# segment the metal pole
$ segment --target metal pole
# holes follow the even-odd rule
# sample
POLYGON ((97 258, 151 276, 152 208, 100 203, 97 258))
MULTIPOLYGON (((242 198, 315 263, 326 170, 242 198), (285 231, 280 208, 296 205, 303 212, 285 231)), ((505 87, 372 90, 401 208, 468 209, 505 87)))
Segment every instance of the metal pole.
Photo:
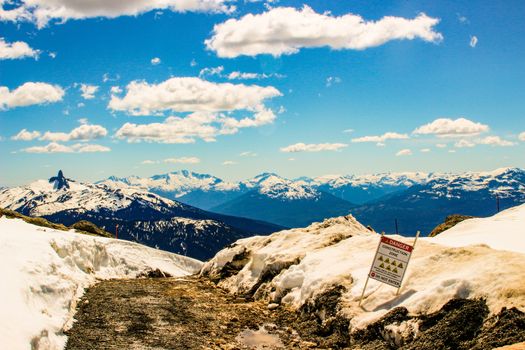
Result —
POLYGON ((117 223, 116 228, 116 233, 115 238, 118 239, 118 230, 119 226, 117 223))
MULTIPOLYGON (((417 241, 420 234, 420 231, 417 231, 417 233, 412 247, 412 249, 413 247, 412 252, 415 250, 415 246, 417 241)), ((401 284, 400 287, 397 289, 396 296, 399 295, 400 290, 401 288, 401 284)), ((408 268, 408 262, 409 262, 408 260, 406 268, 408 268)))
MULTIPOLYGON (((369 273, 368 273, 367 277, 363 290, 359 301, 358 306, 361 306, 362 301, 365 293, 366 289, 370 276, 370 274, 372 270, 375 259, 375 255, 376 257, 381 241, 381 239, 376 249, 372 263, 369 273)), ((385 235, 384 230, 381 234, 381 238, 385 235)))

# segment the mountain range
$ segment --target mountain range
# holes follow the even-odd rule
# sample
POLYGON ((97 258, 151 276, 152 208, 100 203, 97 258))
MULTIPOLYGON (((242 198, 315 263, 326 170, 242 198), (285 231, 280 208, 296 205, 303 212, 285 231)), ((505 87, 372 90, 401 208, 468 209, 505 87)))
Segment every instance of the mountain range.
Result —
POLYGON ((135 241, 154 247, 204 260, 214 255, 217 251, 238 239, 256 235, 266 235, 287 227, 303 227, 326 218, 350 214, 377 231, 396 232, 395 221, 400 234, 413 235, 419 230, 425 236, 449 215, 490 216, 500 210, 525 202, 525 170, 517 168, 504 168, 489 172, 473 172, 458 174, 399 173, 357 176, 327 176, 312 178, 287 179, 272 173, 264 173, 249 179, 233 183, 226 182, 214 176, 182 171, 145 178, 135 177, 121 178, 111 177, 98 183, 81 183, 67 178, 61 173, 47 181, 40 180, 25 186, 0 189, 0 206, 30 216, 43 217, 54 222, 70 225, 80 220, 88 220, 114 234, 117 224, 119 238, 135 241))
POLYGON ((124 187, 116 188, 101 184, 81 183, 65 178, 61 172, 58 176, 51 178, 50 181, 40 180, 24 186, 0 189, 0 207, 16 211, 29 216, 42 217, 54 222, 70 225, 80 220, 87 220, 111 232, 116 232, 118 224, 118 238, 135 241, 165 250, 187 255, 204 260, 212 256, 221 248, 240 238, 261 234, 267 234, 280 230, 281 226, 264 222, 209 212, 133 187, 124 187))
POLYGON ((227 182, 215 176, 195 173, 185 170, 148 178, 132 177, 122 178, 110 177, 100 183, 114 188, 125 187, 136 187, 204 209, 220 213, 266 221, 289 227, 305 226, 325 218, 351 213, 358 219, 378 231, 395 232, 397 219, 399 232, 413 236, 417 230, 427 234, 450 214, 485 216, 494 214, 498 208, 503 209, 525 202, 525 170, 518 168, 502 168, 488 172, 470 172, 458 174, 413 172, 364 175, 330 175, 313 178, 305 177, 287 179, 272 173, 264 173, 249 179, 237 182, 227 182))

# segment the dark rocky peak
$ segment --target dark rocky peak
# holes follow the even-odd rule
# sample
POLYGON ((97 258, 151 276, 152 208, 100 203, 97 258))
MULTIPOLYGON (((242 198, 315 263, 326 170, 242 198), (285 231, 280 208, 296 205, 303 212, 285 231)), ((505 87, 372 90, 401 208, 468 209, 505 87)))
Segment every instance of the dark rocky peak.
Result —
POLYGON ((50 183, 54 183, 54 188, 57 190, 65 189, 65 190, 70 188, 69 182, 70 180, 66 178, 63 174, 62 170, 59 170, 57 176, 51 177, 49 180, 50 183))

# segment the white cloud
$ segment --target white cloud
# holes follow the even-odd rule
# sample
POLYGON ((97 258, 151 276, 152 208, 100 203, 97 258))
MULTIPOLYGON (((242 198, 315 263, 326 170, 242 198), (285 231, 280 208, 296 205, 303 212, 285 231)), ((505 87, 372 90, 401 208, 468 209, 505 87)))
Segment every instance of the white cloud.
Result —
POLYGON ((120 79, 120 75, 116 74, 115 76, 112 76, 108 73, 104 73, 102 77, 102 81, 105 83, 107 82, 111 82, 118 81, 120 79))
POLYGON ((387 132, 382 135, 374 136, 366 136, 352 139, 351 141, 354 143, 373 142, 379 143, 378 144, 378 146, 384 146, 384 142, 388 140, 395 139, 409 139, 409 136, 406 134, 402 134, 394 132, 387 132))
POLYGON ((326 84, 325 82, 326 87, 330 87, 334 84, 338 84, 342 82, 342 79, 339 77, 335 77, 331 76, 326 79, 326 84))
POLYGON ((251 151, 248 151, 240 153, 240 156, 243 157, 256 157, 257 155, 258 154, 251 151))
POLYGON ((470 47, 475 48, 478 42, 478 38, 475 36, 471 36, 470 41, 469 43, 470 47))
POLYGON ((260 54, 270 54, 276 56, 296 53, 302 48, 322 47, 327 46, 333 49, 349 49, 360 50, 381 45, 389 41, 405 39, 410 40, 417 38, 430 42, 438 42, 442 40, 442 35, 434 31, 434 27, 440 20, 423 14, 418 15, 415 19, 388 16, 376 21, 367 21, 358 15, 351 14, 335 17, 328 13, 319 14, 306 5, 301 9, 286 7, 273 8, 261 14, 247 14, 239 19, 232 18, 214 26, 212 37, 204 42, 208 49, 216 52, 218 56, 231 58, 243 55, 254 56, 260 54))
POLYGON ((342 131, 344 132, 342 133, 352 133, 356 130, 352 129, 346 129, 342 131))
POLYGON ((518 137, 520 141, 525 141, 525 132, 521 132, 523 133, 520 133, 518 137))
POLYGON ((118 86, 113 86, 110 88, 110 92, 113 94, 118 94, 122 93, 123 90, 118 86))
POLYGON ((87 118, 82 118, 78 119, 79 124, 84 125, 84 124, 88 124, 89 122, 87 118))
POLYGON ((497 146, 504 147, 512 146, 516 145, 516 143, 500 138, 502 137, 496 136, 488 136, 486 137, 481 139, 477 141, 477 143, 485 145, 497 146))
POLYGON ((125 97, 112 96, 108 107, 113 110, 126 112, 132 115, 155 115, 167 110, 182 112, 210 112, 244 110, 253 110, 261 107, 265 99, 282 95, 278 90, 272 86, 264 87, 256 85, 251 85, 224 83, 215 83, 193 77, 175 77, 158 84, 151 84, 141 81, 134 81, 127 85, 125 97))
POLYGON ((462 139, 457 142, 456 142, 454 146, 457 148, 471 148, 475 146, 477 144, 473 142, 470 140, 462 139))
POLYGON ((31 48, 27 43, 20 41, 9 43, 6 42, 5 39, 0 37, 0 60, 15 59, 19 59, 29 57, 38 58, 40 51, 31 48))
POLYGON ((427 148, 422 148, 424 149, 420 149, 420 152, 425 153, 431 152, 431 149, 427 148))
POLYGON ((247 72, 233 71, 227 75, 227 79, 232 80, 258 80, 272 78, 278 78, 280 79, 285 77, 286 76, 278 73, 272 73, 268 74, 264 73, 257 73, 247 72))
POLYGON ((70 147, 76 151, 76 152, 81 153, 88 153, 103 152, 107 152, 111 151, 111 149, 107 147, 101 145, 91 144, 76 144, 70 147))
POLYGON ((50 103, 61 101, 65 93, 63 89, 59 86, 41 82, 27 82, 15 89, 10 91, 8 87, 0 86, 0 110, 18 107, 50 103))
POLYGON ((229 160, 227 160, 223 162, 222 165, 227 166, 233 165, 237 164, 237 162, 229 160))
POLYGON ((38 131, 32 131, 32 132, 25 129, 22 129, 18 134, 11 137, 12 140, 19 141, 30 141, 38 138, 42 134, 38 131))
POLYGON ((456 150, 452 149, 447 152, 451 153, 456 153, 456 150))
POLYGON ((70 153, 74 152, 72 148, 67 146, 63 145, 53 142, 52 142, 45 146, 36 146, 23 149, 22 151, 29 153, 70 153))
POLYGON ((215 76, 228 79, 229 80, 258 80, 272 78, 283 78, 286 76, 278 73, 272 73, 268 74, 264 73, 256 73, 248 72, 234 71, 228 74, 224 74, 224 66, 218 66, 216 67, 208 67, 201 69, 199 73, 199 77, 203 78, 209 76, 215 76))
POLYGON ((224 67, 222 66, 218 66, 216 67, 208 67, 201 69, 199 73, 199 77, 214 76, 222 76, 222 72, 224 71, 224 67))
POLYGON ((195 157, 181 157, 179 158, 172 158, 164 159, 163 163, 170 163, 177 164, 175 163, 186 164, 195 164, 200 163, 201 160, 199 158, 195 157))
POLYGON ((469 147, 473 147, 479 144, 484 145, 496 146, 503 147, 507 147, 516 145, 516 143, 503 139, 498 136, 487 136, 481 139, 471 140, 465 140, 463 139, 455 143, 455 147, 460 148, 469 147))
POLYGON ((292 153, 299 152, 311 152, 332 151, 339 151, 349 145, 342 143, 329 143, 313 144, 297 143, 292 145, 290 145, 279 149, 282 152, 292 153))
POLYGON ((83 84, 79 84, 79 89, 81 92, 81 96, 85 99, 92 99, 95 97, 95 93, 98 91, 99 87, 95 85, 83 84))
POLYGON ((52 142, 47 145, 43 146, 36 146, 23 149, 22 151, 28 153, 84 153, 105 152, 109 152, 111 149, 107 147, 99 145, 89 144, 77 144, 70 146, 63 145, 55 142, 52 142))
POLYGON ((184 118, 178 117, 169 117, 162 123, 139 124, 129 123, 124 124, 116 133, 115 136, 120 139, 127 139, 128 142, 138 142, 142 141, 173 144, 178 143, 193 143, 197 137, 208 142, 214 141, 219 131, 217 127, 212 124, 217 122, 217 117, 213 114, 199 113, 201 114, 194 113, 184 118))
POLYGON ((48 131, 43 134, 40 140, 56 142, 65 142, 69 141, 78 140, 84 141, 102 138, 107 135, 107 129, 99 125, 95 125, 83 124, 68 133, 58 132, 52 132, 48 131))
POLYGON ((128 142, 151 142, 177 144, 178 143, 194 143, 196 139, 201 139, 207 142, 211 142, 216 141, 216 137, 220 135, 231 135, 237 133, 240 128, 257 127, 274 122, 275 116, 271 110, 262 109, 254 112, 253 118, 248 117, 238 120, 220 113, 202 112, 192 113, 185 117, 170 116, 160 123, 140 124, 126 123, 116 132, 115 136, 120 139, 127 139, 128 142))
POLYGON ((439 118, 428 124, 419 127, 414 130, 412 134, 427 135, 431 134, 440 137, 462 137, 475 136, 481 133, 489 131, 489 126, 469 120, 465 118, 452 119, 446 118, 439 118))
POLYGON ((436 144, 436 147, 439 148, 446 148, 447 146, 447 144, 439 143, 441 144, 436 144))
POLYGON ((150 62, 151 62, 152 65, 159 65, 161 63, 161 59, 157 57, 153 57, 155 58, 152 58, 150 62))
POLYGON ((193 67, 197 66, 198 64, 194 58, 193 58, 190 63, 190 66, 193 67))
POLYGON ((66 0, 22 0, 16 3, 18 5, 9 9, 4 8, 4 0, 0 2, 0 21, 11 21, 16 22, 27 21, 36 23, 39 28, 46 26, 50 21, 55 20, 62 22, 73 19, 80 19, 101 17, 112 18, 123 16, 136 16, 154 10, 168 10, 176 12, 186 12, 191 11, 216 13, 221 12, 229 13, 235 9, 235 7, 226 5, 227 0, 129 0, 125 1, 119 0, 96 0, 88 1, 66 0))
POLYGON ((412 155, 412 151, 409 149, 404 149, 400 150, 400 151, 396 153, 396 156, 408 156, 412 155))
POLYGON ((141 164, 148 165, 156 164, 159 162, 157 161, 149 160, 145 160, 141 162, 141 164))

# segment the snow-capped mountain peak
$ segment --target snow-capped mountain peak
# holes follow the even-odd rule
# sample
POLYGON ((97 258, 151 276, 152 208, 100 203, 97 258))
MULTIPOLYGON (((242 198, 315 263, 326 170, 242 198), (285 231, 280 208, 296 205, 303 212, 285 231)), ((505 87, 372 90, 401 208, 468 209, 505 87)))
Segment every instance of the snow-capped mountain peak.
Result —
POLYGON ((156 175, 146 178, 132 176, 124 178, 120 178, 112 176, 105 180, 100 182, 109 186, 116 187, 121 187, 124 185, 140 188, 155 192, 166 193, 173 193, 171 197, 177 198, 196 190, 205 191, 215 190, 219 191, 238 190, 238 184, 226 182, 212 175, 195 173, 187 170, 179 170, 181 171, 172 172, 164 174, 156 175))
POLYGON ((289 180, 273 173, 263 173, 241 183, 250 189, 256 189, 258 193, 265 195, 271 198, 287 200, 310 199, 318 197, 320 193, 316 189, 303 182, 289 180))
POLYGON ((469 172, 461 174, 450 174, 435 176, 429 179, 423 191, 424 193, 431 194, 438 197, 443 196, 450 198, 459 198, 463 196, 465 192, 472 192, 485 190, 494 196, 497 195, 501 197, 515 196, 520 194, 525 200, 525 170, 517 168, 501 168, 493 171, 481 172, 469 172))
POLYGON ((0 207, 18 211, 31 216, 44 216, 67 210, 74 210, 80 213, 90 211, 109 210, 114 211, 126 208, 135 203, 139 203, 144 206, 164 212, 164 208, 175 208, 184 206, 179 203, 140 189, 135 187, 123 186, 118 188, 109 186, 103 183, 99 184, 82 183, 64 178, 62 173, 63 180, 57 180, 60 176, 50 179, 54 181, 38 180, 28 185, 0 190, 0 207), (57 187, 60 182, 63 187, 57 187), (67 186, 64 185, 64 180, 67 186))
POLYGON ((425 182, 429 175, 428 173, 418 172, 403 172, 399 173, 383 173, 360 175, 326 175, 317 177, 312 180, 319 185, 329 185, 335 188, 348 185, 361 186, 375 186, 379 187, 388 186, 403 186, 408 187, 417 184, 425 182))

